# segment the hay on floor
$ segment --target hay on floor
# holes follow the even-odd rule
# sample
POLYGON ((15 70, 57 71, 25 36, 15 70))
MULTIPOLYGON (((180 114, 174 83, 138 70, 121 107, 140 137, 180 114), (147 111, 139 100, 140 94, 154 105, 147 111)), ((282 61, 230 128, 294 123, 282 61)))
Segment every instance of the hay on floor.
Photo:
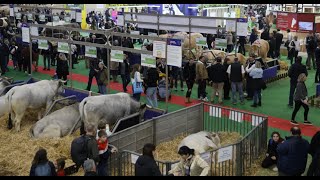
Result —
MULTIPOLYGON (((66 163, 66 167, 67 167, 73 164, 70 155, 70 151, 71 143, 74 138, 78 137, 79 131, 76 132, 72 135, 61 138, 53 138, 35 139, 31 139, 29 133, 30 128, 36 123, 37 119, 37 112, 33 111, 34 112, 28 112, 22 120, 21 123, 21 132, 16 132, 14 128, 12 130, 8 130, 7 127, 8 116, 6 115, 0 118, 0 144, 2 145, 0 149, 0 175, 8 176, 9 175, 21 176, 25 176, 29 175, 31 164, 35 154, 39 148, 43 148, 47 150, 48 155, 48 159, 53 162, 57 159, 62 157, 67 158, 66 163)), ((74 175, 83 175, 83 171, 79 170, 81 171, 74 175)))

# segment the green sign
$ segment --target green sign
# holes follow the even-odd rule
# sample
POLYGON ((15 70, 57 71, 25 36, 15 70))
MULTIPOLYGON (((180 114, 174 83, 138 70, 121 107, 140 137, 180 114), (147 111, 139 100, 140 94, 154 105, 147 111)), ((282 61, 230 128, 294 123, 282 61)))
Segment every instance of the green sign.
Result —
POLYGON ((123 62, 124 56, 123 51, 115 50, 111 50, 111 61, 116 62, 123 62))
POLYGON ((201 38, 196 38, 196 45, 199 46, 207 46, 207 43, 206 38, 203 38, 199 37, 201 38))
POLYGON ((69 16, 65 16, 64 19, 66 23, 70 23, 71 21, 71 17, 69 16))
POLYGON ((60 42, 58 42, 58 52, 65 53, 69 53, 69 48, 68 43, 60 42))
POLYGON ((96 47, 86 46, 85 47, 85 56, 95 58, 97 58, 97 52, 96 47))
POLYGON ((155 69, 156 65, 156 58, 151 55, 141 54, 141 65, 143 66, 150 67, 154 67, 155 69))
POLYGON ((59 22, 60 20, 59 16, 53 16, 53 22, 59 22))
POLYGON ((33 21, 33 15, 34 14, 31 13, 27 14, 27 19, 31 21, 32 19, 33 21))
POLYGON ((75 9, 79 9, 84 10, 84 4, 67 4, 66 3, 65 8, 75 9))
POLYGON ((227 46, 227 39, 223 39, 217 38, 215 40, 215 48, 226 48, 227 46))
POLYGON ((80 30, 79 34, 80 32, 80 36, 85 37, 89 37, 90 33, 86 32, 81 32, 80 30))
POLYGON ((47 40, 44 40, 38 39, 38 49, 48 50, 48 44, 47 40))
POLYGON ((46 15, 41 14, 40 16, 39 14, 39 19, 41 22, 45 22, 46 17, 44 16, 46 15))
POLYGON ((16 18, 17 20, 21 20, 21 13, 15 13, 16 18))

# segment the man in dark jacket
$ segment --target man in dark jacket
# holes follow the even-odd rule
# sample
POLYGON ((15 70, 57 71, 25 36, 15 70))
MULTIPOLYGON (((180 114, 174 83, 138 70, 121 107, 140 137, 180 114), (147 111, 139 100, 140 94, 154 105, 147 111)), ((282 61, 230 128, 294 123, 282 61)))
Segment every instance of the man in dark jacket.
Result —
POLYGON ((239 39, 238 44, 239 42, 239 46, 238 53, 239 53, 243 54, 245 57, 245 51, 246 37, 244 36, 240 36, 239 39))
POLYGON ((283 37, 283 35, 280 31, 280 29, 277 29, 277 31, 275 35, 276 40, 275 55, 277 58, 280 56, 280 48, 282 43, 283 37))
POLYGON ((232 96, 233 105, 236 105, 237 103, 236 94, 238 88, 238 90, 241 104, 244 104, 243 89, 243 81, 242 83, 245 73, 245 71, 243 65, 241 65, 237 57, 234 60, 234 63, 230 64, 227 70, 228 75, 229 73, 229 78, 231 82, 232 96))
POLYGON ((298 56, 296 61, 290 68, 288 72, 288 76, 290 77, 290 84, 289 101, 288 106, 292 108, 293 108, 293 95, 295 91, 297 85, 297 81, 298 77, 301 73, 305 73, 307 77, 308 75, 308 73, 305 65, 302 65, 302 57, 300 56, 298 56))
POLYGON ((208 71, 209 81, 212 81, 212 87, 213 89, 211 97, 211 102, 215 103, 214 102, 215 96, 216 96, 216 92, 218 92, 219 98, 218 102, 221 104, 223 103, 222 99, 223 95, 223 89, 225 78, 225 71, 224 67, 221 63, 222 61, 221 57, 217 57, 216 60, 216 64, 213 65, 208 68, 208 71))
POLYGON ((306 38, 306 44, 307 56, 308 54, 307 59, 306 65, 308 68, 308 70, 311 70, 311 58, 312 60, 312 64, 314 69, 316 69, 315 64, 315 50, 317 46, 315 38, 312 33, 313 32, 309 32, 308 36, 306 38))
POLYGON ((127 86, 130 82, 131 78, 130 80, 130 68, 128 54, 124 54, 124 59, 122 63, 120 63, 119 69, 122 80, 123 90, 125 92, 127 92, 127 86))
POLYGON ((320 81, 320 42, 318 42, 317 47, 315 51, 316 65, 316 70, 315 79, 315 83, 319 83, 320 81))
POLYGON ((224 63, 223 62, 225 76, 224 87, 223 86, 224 92, 224 100, 228 100, 230 99, 229 95, 231 87, 231 85, 230 80, 228 75, 227 70, 229 66, 229 64, 228 64, 230 60, 229 58, 225 58, 224 63))
POLYGON ((98 82, 99 76, 98 78, 98 73, 97 73, 99 69, 98 67, 99 61, 98 59, 94 58, 90 58, 90 64, 89 79, 86 90, 89 91, 91 90, 92 80, 94 76, 97 82, 98 82))
POLYGON ((187 87, 188 89, 186 95, 186 103, 191 103, 191 102, 190 98, 193 86, 195 81, 196 75, 196 65, 193 59, 190 59, 189 62, 186 63, 183 70, 184 79, 186 80, 187 87))
POLYGON ((279 144, 277 150, 279 157, 277 164, 278 169, 279 173, 279 176, 301 176, 304 172, 305 170, 308 157, 309 144, 307 140, 303 139, 301 136, 301 131, 299 127, 292 127, 290 131, 291 131, 292 136, 291 137, 287 137, 285 141, 283 143, 279 144))
POLYGON ((96 139, 96 128, 92 125, 88 124, 86 128, 86 136, 88 140, 87 141, 87 158, 94 160, 95 164, 96 164, 100 161, 99 154, 98 145, 96 139))
POLYGON ((149 68, 147 72, 147 78, 146 82, 147 88, 146 93, 147 99, 147 103, 149 106, 157 108, 158 107, 157 96, 157 83, 159 79, 159 74, 156 68, 149 68))
POLYGON ((271 57, 273 60, 275 57, 275 53, 276 43, 276 39, 272 33, 270 36, 270 40, 268 41, 269 43, 269 48, 268 57, 271 57))

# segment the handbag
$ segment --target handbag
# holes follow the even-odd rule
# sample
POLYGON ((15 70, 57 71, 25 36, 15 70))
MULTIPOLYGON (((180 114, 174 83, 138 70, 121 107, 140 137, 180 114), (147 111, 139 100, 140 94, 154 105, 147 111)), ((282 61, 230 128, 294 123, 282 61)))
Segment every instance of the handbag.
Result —
POLYGON ((132 83, 133 89, 133 94, 136 94, 144 92, 143 91, 143 89, 142 82, 137 82, 136 74, 135 73, 134 82, 132 83))

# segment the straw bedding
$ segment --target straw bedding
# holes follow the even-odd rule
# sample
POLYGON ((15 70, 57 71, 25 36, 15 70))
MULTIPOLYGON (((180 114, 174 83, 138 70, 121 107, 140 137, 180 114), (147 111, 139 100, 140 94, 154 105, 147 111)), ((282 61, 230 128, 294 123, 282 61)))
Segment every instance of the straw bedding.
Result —
MULTIPOLYGON (((35 124, 37 120, 37 111, 29 111, 25 116, 21 122, 21 131, 17 133, 13 127, 12 131, 7 129, 7 124, 8 116, 6 115, 0 118, 0 137, 1 135, 0 142, 1 146, 0 151, 0 175, 19 175, 17 176, 25 175, 29 175, 30 170, 32 161, 36 152, 40 148, 46 148, 48 155, 48 159, 53 162, 57 159, 63 157, 67 158, 66 163, 66 167, 67 167, 73 164, 70 155, 70 147, 72 140, 78 136, 79 132, 74 133, 73 135, 67 136, 63 138, 48 138, 36 140, 30 138, 29 134, 29 130, 31 126, 35 124)), ((79 175, 83 175, 83 172, 79 172, 79 175)))

